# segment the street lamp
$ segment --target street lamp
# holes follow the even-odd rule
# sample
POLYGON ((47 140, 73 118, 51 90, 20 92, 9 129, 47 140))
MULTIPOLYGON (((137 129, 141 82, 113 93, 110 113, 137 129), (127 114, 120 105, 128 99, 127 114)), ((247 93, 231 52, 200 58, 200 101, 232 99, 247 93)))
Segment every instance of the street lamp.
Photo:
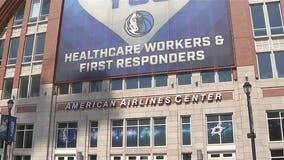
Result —
POLYGON ((4 148, 3 160, 7 160, 7 149, 8 145, 12 144, 11 143, 8 139, 10 127, 10 123, 11 111, 13 107, 14 103, 14 101, 12 100, 10 100, 7 102, 8 106, 8 119, 6 131, 6 136, 4 148))
POLYGON ((247 137, 251 139, 252 156, 253 159, 251 160, 256 160, 256 156, 255 143, 256 134, 254 133, 254 129, 253 118, 251 104, 251 99, 250 95, 252 86, 251 85, 248 81, 246 81, 243 86, 243 89, 247 97, 247 103, 249 118, 250 133, 247 134, 247 137))

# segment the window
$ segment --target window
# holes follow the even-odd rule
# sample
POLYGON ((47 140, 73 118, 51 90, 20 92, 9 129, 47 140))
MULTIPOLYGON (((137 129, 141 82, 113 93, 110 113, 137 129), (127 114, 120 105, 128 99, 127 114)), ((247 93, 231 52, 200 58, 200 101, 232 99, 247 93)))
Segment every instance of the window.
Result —
POLYGON ((249 8, 251 8, 252 22, 253 20, 254 35, 257 36, 262 36, 267 34, 266 28, 265 25, 265 23, 263 9, 263 5, 261 4, 256 4, 258 5, 253 5, 249 8))
POLYGON ((28 35, 27 37, 26 35, 25 43, 25 47, 23 59, 23 62, 28 62, 32 61, 32 57, 34 42, 34 35, 28 35))
POLYGON ((98 122, 91 122, 90 127, 90 147, 97 147, 98 130, 98 122))
POLYGON ((190 117, 188 116, 184 116, 186 117, 182 117, 182 144, 185 145, 191 145, 191 134, 190 121, 190 117))
POLYGON ((126 79, 126 89, 137 89, 138 87, 138 78, 130 78, 126 79))
POLYGON ((272 35, 277 34, 283 34, 283 30, 282 21, 280 10, 279 2, 275 2, 277 3, 267 3, 267 7, 268 15, 269 19, 270 31, 272 35))
POLYGON ((232 81, 232 77, 231 70, 221 70, 219 71, 218 72, 219 82, 227 82, 232 81))
POLYGON ((71 122, 69 123, 58 123, 57 130, 57 148, 74 148, 76 147, 77 135, 77 123, 75 122, 71 122))
POLYGON ((152 84, 152 77, 140 77, 139 80, 139 88, 151 88, 152 84))
POLYGON ((183 153, 182 155, 183 159, 181 160, 191 160, 191 153, 183 153))
POLYGON ((42 3, 40 15, 40 20, 47 20, 48 18, 49 11, 50 5, 50 0, 42 0, 42 3))
POLYGON ((4 81, 4 86, 3 99, 11 99, 12 94, 13 82, 13 78, 6 78, 4 81))
POLYGON ((25 77, 21 77, 20 80, 20 85, 19 98, 26 98, 28 95, 28 90, 29 76, 23 76, 25 77))
POLYGON ((284 150, 282 149, 273 149, 275 150, 271 150, 271 160, 283 160, 284 158, 284 150))
MULTIPOLYGON (((155 155, 154 158, 156 160, 166 160, 166 156, 164 155, 155 155)), ((148 160, 148 159, 147 158, 147 160, 148 160)))
POLYGON ((3 54, 4 44, 5 40, 0 40, 0 66, 2 63, 2 58, 3 54))
POLYGON ((271 3, 263 3, 251 5, 251 12, 253 24, 254 34, 256 36, 263 36, 267 35, 267 31, 269 31, 271 35, 279 34, 283 34, 283 28, 281 14, 280 9, 279 2, 275 2, 271 3), (269 26, 269 29, 267 30, 266 26, 269 26), (266 9, 267 11, 267 15, 265 14, 266 9), (264 20, 267 18, 268 21, 264 20))
POLYGON ((58 91, 59 89, 59 95, 66 94, 70 93, 69 92, 69 84, 68 83, 64 84, 59 85, 58 91))
POLYGON ((123 120, 113 120, 112 123, 112 147, 122 147, 123 143, 123 120))
POLYGON ((33 125, 31 124, 18 124, 16 130, 16 137, 15 148, 32 148, 33 136, 33 125))
POLYGON ((28 96, 32 97, 36 97, 39 96, 40 92, 40 75, 33 75, 31 76, 24 76, 20 78, 20 86, 19 97, 22 98, 27 98, 28 96))
POLYGON ((262 79, 266 79, 271 78, 273 77, 272 70, 270 55, 269 53, 259 53, 257 54, 258 62, 258 66, 261 80, 262 79))
POLYGON ((30 12, 29 22, 36 22, 37 20, 38 14, 39 16, 40 4, 40 0, 32 0, 32 4, 30 12))
POLYGON ((281 14, 280 9, 279 2, 275 2, 271 3, 272 2, 268 3, 263 3, 251 5, 251 12, 253 24, 254 31, 254 35, 257 36, 263 36, 267 35, 268 30, 269 31, 271 35, 279 34, 283 34, 283 30, 281 14), (269 26, 269 29, 267 30, 266 26, 269 26), (267 15, 265 14, 266 9, 267 11, 267 15), (268 21, 265 20, 267 19, 268 21))
POLYGON ((229 143, 233 143, 233 130, 232 119, 232 115, 230 114, 224 114, 220 115, 207 115, 207 126, 208 140, 208 144, 218 144, 229 143))
POLYGON ((38 20, 38 16, 39 16, 39 20, 47 20, 48 18, 49 11, 50 5, 50 0, 32 0, 32 4, 29 20, 29 22, 36 22, 38 20))
POLYGON ((39 61, 43 59, 44 49, 45 45, 45 41, 46 33, 39 33, 41 34, 37 34, 36 44, 35 49, 35 53, 33 59, 33 61, 39 61))
POLYGON ((182 73, 184 74, 179 74, 177 75, 178 85, 187 85, 191 84, 191 74, 187 73, 182 73))
POLYGON ((71 86, 71 91, 73 94, 78 93, 82 93, 82 83, 80 82, 78 83, 72 83, 71 86))
POLYGON ((16 64, 17 56, 18 49, 19 45, 19 37, 15 38, 12 38, 11 40, 9 54, 8 60, 8 64, 16 64))
POLYGON ((156 76, 155 79, 155 86, 158 87, 163 87, 168 85, 168 81, 167 83, 168 79, 168 76, 166 75, 158 75, 160 76, 156 76))
POLYGON ((130 89, 145 88, 151 88, 151 85, 152 77, 141 77, 137 78, 129 78, 125 80, 126 82, 126 89, 130 89))
POLYGON ((90 92, 101 92, 102 90, 103 83, 102 82, 104 81, 99 80, 101 81, 92 81, 90 84, 90 92))
POLYGON ((30 35, 26 36, 25 45, 25 49, 23 58, 23 62, 39 61, 43 59, 44 50, 45 44, 45 33, 41 33, 36 35, 36 37, 35 39, 35 35, 30 35), (36 44, 34 47, 34 43, 36 44))
POLYGON ((15 155, 14 158, 14 160, 31 160, 31 156, 29 155, 15 155))
POLYGON ((97 156, 95 155, 89 155, 89 160, 97 160, 97 156))
POLYGON ((165 146, 166 144, 166 127, 165 118, 154 118, 154 146, 165 146))
POLYGON ((283 51, 281 52, 276 52, 274 53, 275 57, 275 60, 277 72, 278 77, 280 78, 284 77, 284 60, 283 62, 284 58, 284 53, 283 51))
POLYGON ((213 71, 206 71, 208 72, 203 72, 201 73, 202 79, 202 83, 214 83, 215 81, 215 72, 213 71))
POLYGON ((127 120, 127 145, 128 147, 137 146, 150 146, 150 119, 141 119, 139 120, 127 120))
POLYGON ((268 120, 269 134, 270 141, 283 141, 284 139, 283 135, 284 125, 283 126, 284 120, 284 111, 276 111, 274 112, 268 112, 267 115, 268 120))
POLYGON ((113 79, 111 83, 111 89, 114 90, 122 90, 122 84, 123 80, 121 79, 113 79))
MULTIPOLYGON (((126 160, 149 160, 149 156, 147 155, 127 155, 126 158, 126 160)), ((118 160, 120 160, 119 158, 118 160)))
POLYGON ((25 1, 24 4, 22 4, 18 10, 17 10, 14 21, 14 25, 21 25, 23 22, 24 15, 25 5, 25 1))

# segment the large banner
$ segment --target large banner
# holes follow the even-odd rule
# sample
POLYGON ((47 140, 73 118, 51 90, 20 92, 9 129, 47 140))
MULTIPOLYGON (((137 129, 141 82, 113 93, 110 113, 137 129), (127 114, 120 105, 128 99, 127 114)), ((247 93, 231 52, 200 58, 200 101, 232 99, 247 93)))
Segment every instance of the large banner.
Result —
POLYGON ((228 0, 65 0, 62 18, 61 30, 57 61, 56 78, 55 82, 84 80, 135 75, 139 75, 165 72, 185 71, 195 69, 216 68, 234 65, 234 59, 232 47, 232 40, 230 28, 230 17, 228 0))

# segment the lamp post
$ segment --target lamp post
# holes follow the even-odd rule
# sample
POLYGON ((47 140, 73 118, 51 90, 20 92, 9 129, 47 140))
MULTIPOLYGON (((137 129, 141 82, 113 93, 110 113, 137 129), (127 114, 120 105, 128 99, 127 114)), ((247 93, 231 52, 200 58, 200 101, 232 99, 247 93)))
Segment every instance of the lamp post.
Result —
POLYGON ((8 106, 8 119, 6 132, 6 136, 5 143, 4 147, 3 160, 7 160, 7 149, 8 145, 12 144, 11 143, 8 139, 10 127, 10 123, 11 111, 13 107, 14 103, 14 101, 12 100, 10 100, 7 102, 8 106))
POLYGON ((247 134, 247 137, 251 139, 252 156, 252 160, 256 160, 256 156, 255 143, 256 134, 254 133, 254 129, 253 118, 251 104, 251 99, 250 95, 252 86, 251 85, 248 81, 246 81, 243 86, 243 89, 247 97, 247 103, 249 119, 250 133, 247 134))

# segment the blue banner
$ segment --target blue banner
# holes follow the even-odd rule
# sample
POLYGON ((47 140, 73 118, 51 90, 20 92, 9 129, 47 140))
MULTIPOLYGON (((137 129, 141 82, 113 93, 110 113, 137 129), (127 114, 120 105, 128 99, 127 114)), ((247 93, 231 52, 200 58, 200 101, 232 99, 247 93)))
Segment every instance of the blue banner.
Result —
POLYGON ((58 52, 55 82, 74 81, 96 79, 125 76, 163 73, 179 71, 187 71, 195 69, 218 68, 234 66, 234 61, 230 23, 229 0, 110 0, 106 1, 98 0, 65 0, 63 12, 58 52))
POLYGON ((16 117, 7 115, 1 115, 0 133, 0 138, 1 140, 5 140, 9 142, 11 142, 15 141, 16 124, 16 117), (9 130, 7 134, 7 130, 8 120, 10 124, 9 126, 9 130))

